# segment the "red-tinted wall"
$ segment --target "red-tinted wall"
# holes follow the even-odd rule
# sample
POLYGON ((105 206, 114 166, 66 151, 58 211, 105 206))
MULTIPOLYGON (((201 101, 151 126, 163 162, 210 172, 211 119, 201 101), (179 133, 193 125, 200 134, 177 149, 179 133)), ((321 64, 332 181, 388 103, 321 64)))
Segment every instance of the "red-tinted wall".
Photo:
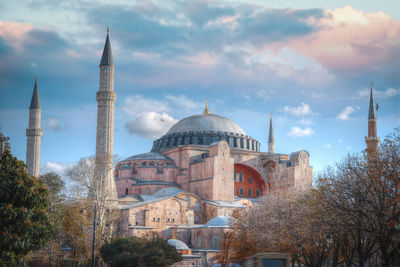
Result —
POLYGON ((265 183, 261 175, 254 169, 246 165, 240 164, 235 164, 235 181, 234 185, 235 195, 241 197, 248 197, 253 198, 263 196, 265 191, 265 183), (251 192, 248 192, 250 188, 251 192), (241 191, 242 188, 242 193, 241 191), (258 191, 258 196, 257 194, 258 191))

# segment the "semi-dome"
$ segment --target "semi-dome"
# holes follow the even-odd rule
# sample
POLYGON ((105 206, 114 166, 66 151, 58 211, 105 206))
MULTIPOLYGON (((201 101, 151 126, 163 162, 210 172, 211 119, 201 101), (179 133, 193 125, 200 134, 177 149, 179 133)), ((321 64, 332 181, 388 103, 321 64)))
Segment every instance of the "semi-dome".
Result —
POLYGON ((212 227, 229 227, 229 223, 231 219, 232 221, 232 217, 228 216, 220 216, 213 218, 208 221, 205 225, 205 226, 212 227))
POLYGON ((178 250, 189 250, 190 248, 183 242, 179 240, 175 239, 168 239, 167 241, 169 245, 173 246, 178 250))
POLYGON ((213 114, 197 114, 199 115, 194 115, 183 119, 179 121, 174 125, 170 129, 167 133, 168 134, 187 132, 226 132, 238 134, 246 135, 245 131, 241 127, 231 120, 221 116, 213 114))
POLYGON ((179 121, 174 125, 170 129, 167 133, 159 139, 153 142, 152 152, 161 152, 168 149, 183 145, 203 145, 210 146, 212 143, 224 140, 228 143, 231 148, 248 150, 253 151, 260 151, 260 143, 256 140, 246 134, 244 130, 237 124, 231 120, 221 116, 209 113, 208 108, 206 111, 201 114, 190 116, 179 121))
POLYGON ((125 159, 124 161, 145 160, 161 160, 172 161, 172 159, 165 155, 157 152, 147 152, 149 153, 145 153, 132 156, 125 159))

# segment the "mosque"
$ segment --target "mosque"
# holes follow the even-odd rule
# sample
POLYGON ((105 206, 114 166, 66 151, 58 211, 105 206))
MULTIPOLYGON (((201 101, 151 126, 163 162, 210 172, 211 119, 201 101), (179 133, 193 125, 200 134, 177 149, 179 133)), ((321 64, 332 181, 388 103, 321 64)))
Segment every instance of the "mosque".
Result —
MULTIPOLYGON (((96 97, 98 103, 96 145, 95 176, 103 182, 103 194, 108 200, 117 201, 121 216, 120 234, 124 236, 143 236, 150 233, 156 233, 178 249, 182 254, 184 260, 175 266, 207 266, 215 262, 216 253, 220 250, 220 242, 223 235, 229 228, 229 217, 234 209, 251 207, 254 201, 273 190, 302 187, 311 189, 312 177, 312 169, 309 165, 309 154, 305 151, 299 151, 288 154, 275 153, 272 116, 270 122, 268 152, 261 152, 261 143, 248 135, 240 126, 230 119, 211 113, 207 105, 202 113, 185 118, 173 125, 165 135, 154 141, 150 152, 131 156, 117 163, 113 170, 114 106, 117 97, 114 88, 114 64, 108 30, 100 65, 100 87, 96 97)), ((29 126, 27 130, 27 161, 28 171, 35 176, 39 176, 40 146, 42 132, 40 128, 41 108, 36 79, 30 109, 29 126)))
MULTIPOLYGON (((309 164, 309 153, 303 150, 288 154, 276 153, 273 131, 272 117, 270 117, 268 151, 262 153, 260 142, 248 135, 240 126, 230 119, 211 113, 206 102, 204 112, 183 119, 174 124, 165 135, 154 141, 150 152, 131 156, 117 163, 113 170, 114 108, 116 97, 114 89, 114 64, 108 31, 100 66, 100 88, 96 95, 98 103, 96 144, 96 176, 103 181, 104 196, 113 201, 118 200, 118 208, 121 212, 120 234, 124 236, 144 236, 150 233, 156 233, 178 249, 182 254, 184 260, 175 266, 208 266, 214 262, 216 254, 220 249, 220 242, 223 235, 229 228, 229 217, 234 209, 251 207, 255 200, 273 190, 283 190, 293 188, 309 189, 312 185, 312 168, 309 164)), ((29 129, 27 129, 27 166, 31 175, 38 176, 40 153, 40 140, 42 133, 40 126, 41 109, 36 81, 30 111, 29 129)), ((377 151, 379 139, 376 135, 376 116, 371 87, 371 94, 369 116, 369 133, 366 139, 369 150, 377 151)))

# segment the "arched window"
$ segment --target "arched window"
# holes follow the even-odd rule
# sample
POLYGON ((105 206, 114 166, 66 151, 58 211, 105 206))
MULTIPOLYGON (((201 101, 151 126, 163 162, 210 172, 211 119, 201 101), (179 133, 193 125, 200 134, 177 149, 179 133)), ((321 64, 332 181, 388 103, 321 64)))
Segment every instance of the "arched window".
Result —
POLYGON ((126 188, 125 193, 125 195, 128 195, 128 188, 126 188))
POLYGON ((240 188, 239 193, 241 195, 245 194, 244 193, 244 189, 242 188, 240 188))
POLYGON ((248 183, 251 184, 252 183, 252 179, 249 175, 248 179, 248 183))
POLYGON ((259 197, 260 195, 260 190, 258 189, 256 189, 256 196, 259 197))
POLYGON ((243 182, 243 174, 241 171, 239 174, 239 182, 243 182))
POLYGON ((250 189, 248 189, 248 196, 251 196, 252 194, 252 190, 250 189))
POLYGON ((202 246, 202 242, 201 235, 198 235, 197 240, 197 248, 201 248, 202 246))
POLYGON ((194 210, 196 212, 200 211, 200 204, 197 200, 195 203, 194 210))
POLYGON ((151 188, 146 188, 146 195, 150 195, 150 191, 151 193, 150 189, 151 188))
POLYGON ((220 241, 221 239, 220 235, 215 235, 213 236, 212 237, 212 248, 217 249, 218 249, 220 245, 220 241))
POLYGON ((185 198, 187 206, 186 210, 187 208, 187 210, 190 209, 190 198, 191 197, 187 196, 185 198))

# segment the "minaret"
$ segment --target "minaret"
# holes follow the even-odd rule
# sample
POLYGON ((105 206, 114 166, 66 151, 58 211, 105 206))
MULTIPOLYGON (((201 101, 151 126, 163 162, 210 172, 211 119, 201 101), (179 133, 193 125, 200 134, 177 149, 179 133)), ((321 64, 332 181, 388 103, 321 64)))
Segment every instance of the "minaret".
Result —
POLYGON ((35 83, 32 97, 31 102, 29 109, 29 127, 26 131, 27 141, 26 164, 28 168, 28 172, 33 176, 37 177, 39 176, 40 156, 40 148, 42 132, 40 128, 41 120, 41 108, 38 89, 37 82, 37 76, 35 76, 35 83))
POLYGON ((272 112, 270 115, 270 122, 269 131, 268 148, 268 153, 276 153, 274 152, 275 148, 274 139, 273 131, 272 116, 272 112))
POLYGON ((114 91, 114 66, 111 47, 109 37, 109 30, 107 26, 107 35, 101 60, 100 65, 100 77, 99 90, 96 94, 96 98, 98 103, 97 122, 96 147, 95 176, 101 184, 103 200, 117 200, 117 195, 115 183, 113 175, 113 153, 114 131, 114 106, 116 99, 116 95, 114 91))
POLYGON ((370 101, 369 105, 368 122, 368 135, 365 139, 367 147, 367 152, 369 157, 374 156, 378 153, 380 139, 377 135, 377 121, 376 112, 373 93, 372 82, 371 80, 370 101))

